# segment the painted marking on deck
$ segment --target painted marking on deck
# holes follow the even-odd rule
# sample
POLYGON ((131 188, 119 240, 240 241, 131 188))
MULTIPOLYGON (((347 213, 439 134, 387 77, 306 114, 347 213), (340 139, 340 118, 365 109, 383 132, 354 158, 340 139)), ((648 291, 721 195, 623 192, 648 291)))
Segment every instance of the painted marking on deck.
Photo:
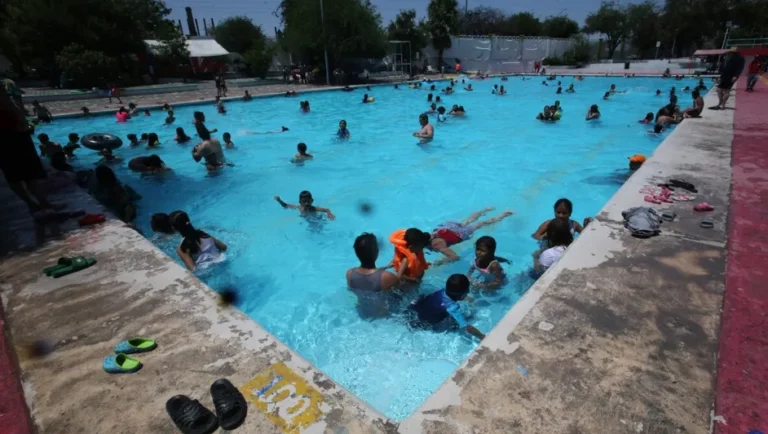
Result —
POLYGON ((282 361, 272 365, 245 384, 240 389, 246 399, 262 412, 286 434, 298 434, 304 429, 316 423, 322 418, 323 414, 320 407, 323 401, 323 395, 314 387, 288 367, 282 361))

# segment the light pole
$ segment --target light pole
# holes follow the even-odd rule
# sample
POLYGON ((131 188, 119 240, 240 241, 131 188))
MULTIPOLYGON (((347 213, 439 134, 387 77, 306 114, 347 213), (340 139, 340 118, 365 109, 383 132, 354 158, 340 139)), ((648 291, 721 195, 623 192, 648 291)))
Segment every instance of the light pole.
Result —
POLYGON ((321 24, 324 41, 324 56, 325 62, 326 80, 326 84, 330 86, 330 76, 328 58, 326 42, 326 38, 324 26, 324 19, 323 0, 320 0, 320 4, 321 24))

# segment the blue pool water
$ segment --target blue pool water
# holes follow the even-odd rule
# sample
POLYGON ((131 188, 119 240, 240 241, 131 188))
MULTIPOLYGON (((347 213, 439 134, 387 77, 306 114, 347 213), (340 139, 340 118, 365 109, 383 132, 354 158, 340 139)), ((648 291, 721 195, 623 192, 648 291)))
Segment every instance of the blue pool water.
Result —
MULTIPOLYGON (((696 82, 640 78, 589 78, 576 84, 577 93, 555 95, 556 85, 542 86, 540 78, 524 81, 515 76, 505 83, 497 79, 472 82, 476 90, 443 97, 446 105, 459 104, 466 108, 468 116, 435 125, 435 140, 426 147, 418 147, 411 133, 418 129, 418 114, 428 108, 426 90, 394 89, 390 86, 372 88, 375 104, 361 105, 363 91, 308 93, 296 98, 270 98, 228 103, 228 114, 218 115, 213 104, 177 108, 174 127, 163 126, 163 111, 118 125, 112 116, 57 121, 38 130, 63 143, 68 133, 112 132, 124 138, 127 133, 158 132, 163 146, 157 152, 174 172, 158 178, 143 177, 116 166, 117 176, 140 192, 138 227, 150 236, 149 219, 152 213, 185 209, 195 225, 229 244, 228 261, 200 276, 216 290, 231 288, 239 294, 238 307, 328 375, 392 419, 404 419, 452 373, 478 343, 461 333, 410 332, 398 318, 364 322, 355 311, 355 297, 345 288, 345 270, 357 264, 351 243, 362 232, 373 232, 384 240, 397 228, 417 227, 429 231, 444 221, 464 219, 474 211, 493 205, 492 217, 509 208, 517 214, 476 234, 496 237, 499 255, 513 261, 505 267, 511 282, 496 293, 477 296, 473 324, 487 334, 533 282, 524 276, 537 245, 530 236, 542 221, 553 216, 553 203, 562 196, 573 200, 577 221, 596 213, 625 180, 628 156, 639 152, 649 155, 664 137, 646 134, 649 127, 636 121, 666 104, 669 87, 677 86, 681 107, 689 106, 690 96, 678 90, 696 82), (193 135, 192 111, 205 111, 209 128, 231 133, 237 147, 225 153, 237 165, 212 175, 190 158, 192 143, 177 145, 172 141, 177 125, 193 135), (272 196, 296 204, 300 190, 311 190, 317 205, 331 208, 338 219, 311 227, 293 211, 281 209, 272 196), (565 112, 558 124, 545 124, 533 119, 545 104, 551 104, 559 98, 565 112), (288 162, 303 140, 317 159, 300 167, 288 162), (340 119, 347 119, 351 140, 339 142, 333 137, 340 119), (584 122, 585 110, 597 102, 604 117, 595 123, 584 122), (274 130, 285 124, 291 131, 273 135, 245 135, 246 131, 274 130), (626 92, 603 102, 602 96, 612 82, 626 92), (492 84, 504 85, 510 93, 503 97, 490 95, 492 84), (311 100, 312 113, 300 113, 297 106, 302 99, 311 100), (361 213, 361 203, 371 204, 372 213, 361 213), (663 96, 653 96, 656 89, 662 89, 663 96)), ((428 271, 421 294, 439 289, 451 273, 465 273, 475 254, 472 241, 457 246, 461 261, 428 271)), ((91 167, 98 157, 92 152, 81 148, 76 168, 91 167)), ((160 248, 177 261, 175 249, 179 239, 154 239, 160 248)), ((115 152, 126 159, 152 152, 124 147, 115 152)), ((378 265, 385 265, 392 258, 392 248, 385 240, 378 265)), ((563 89, 573 80, 562 77, 563 89)))

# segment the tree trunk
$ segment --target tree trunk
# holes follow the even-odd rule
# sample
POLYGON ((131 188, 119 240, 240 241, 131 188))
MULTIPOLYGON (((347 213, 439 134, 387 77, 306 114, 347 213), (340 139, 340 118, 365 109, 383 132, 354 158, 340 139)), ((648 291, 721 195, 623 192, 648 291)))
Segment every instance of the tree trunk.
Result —
POLYGON ((436 66, 437 73, 438 72, 440 72, 443 65, 443 49, 438 49, 438 63, 436 66))
POLYGON ((608 44, 608 60, 613 59, 615 52, 618 47, 619 43, 616 41, 609 40, 607 44, 608 44))

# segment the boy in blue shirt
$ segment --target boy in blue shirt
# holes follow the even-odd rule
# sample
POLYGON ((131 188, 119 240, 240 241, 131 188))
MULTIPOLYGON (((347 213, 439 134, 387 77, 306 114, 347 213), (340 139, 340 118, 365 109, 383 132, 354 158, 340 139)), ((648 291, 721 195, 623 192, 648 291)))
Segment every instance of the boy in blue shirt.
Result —
POLYGON ((450 317, 455 325, 481 340, 486 336, 476 328, 468 323, 457 301, 465 299, 469 292, 470 284, 469 279, 464 274, 452 274, 446 282, 446 288, 421 297, 411 303, 408 308, 418 316, 415 326, 419 328, 438 328, 450 317))

